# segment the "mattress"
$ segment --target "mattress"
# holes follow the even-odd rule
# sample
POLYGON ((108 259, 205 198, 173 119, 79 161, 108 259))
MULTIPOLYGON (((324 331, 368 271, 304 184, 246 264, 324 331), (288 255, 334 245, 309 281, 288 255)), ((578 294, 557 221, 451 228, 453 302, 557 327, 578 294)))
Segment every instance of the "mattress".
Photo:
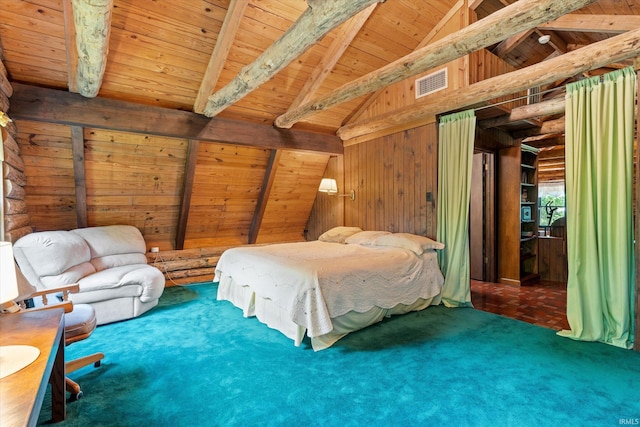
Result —
POLYGON ((233 248, 225 251, 217 264, 214 281, 218 283, 218 299, 227 300, 243 310, 244 317, 255 316, 262 322, 280 331, 299 345, 305 334, 311 338, 315 350, 328 347, 347 333, 381 320, 386 316, 422 309, 438 301, 444 279, 438 267, 435 250, 425 250, 421 255, 405 248, 313 241, 233 248))

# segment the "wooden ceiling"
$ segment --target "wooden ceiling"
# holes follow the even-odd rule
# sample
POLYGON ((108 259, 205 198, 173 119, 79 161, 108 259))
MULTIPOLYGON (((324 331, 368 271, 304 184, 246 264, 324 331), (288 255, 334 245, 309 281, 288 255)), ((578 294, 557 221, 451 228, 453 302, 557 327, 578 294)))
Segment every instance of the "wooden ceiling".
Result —
MULTIPOLYGON (((132 0, 97 0, 90 3, 104 6, 106 13, 98 14, 104 26, 72 18, 74 7, 86 2, 71 0, 3 0, 0 10, 0 46, 9 78, 12 82, 74 92, 80 91, 76 78, 83 73, 77 64, 83 60, 76 50, 76 36, 87 26, 95 31, 88 36, 90 41, 104 40, 104 75, 96 83, 97 97, 201 113, 208 97, 219 92, 264 53, 300 19, 307 9, 337 3, 331 0, 171 0, 144 1, 132 0)), ((301 102, 311 102, 408 55, 437 38, 440 23, 453 11, 467 4, 482 19, 516 2, 512 0, 390 0, 383 2, 359 0, 345 3, 362 5, 360 13, 330 31, 262 84, 226 107, 216 116, 271 125, 281 116, 301 102)), ((524 68, 559 56, 579 48, 640 27, 640 0, 598 0, 580 9, 486 47, 517 68, 524 68), (542 45, 537 40, 542 35, 550 35, 549 43, 542 45)), ((363 95, 309 115, 294 124, 294 128, 333 134, 350 121, 370 95, 363 95)), ((628 59, 571 78, 600 73, 632 64, 628 59)), ((563 79, 543 88, 562 87, 569 79, 563 79)), ((557 92, 546 92, 542 100, 562 94, 557 92)), ((314 33, 320 30, 312 25, 305 31, 314 33)), ((280 52, 297 49, 294 43, 280 52)), ((258 66, 268 68, 274 65, 266 62, 258 66)))

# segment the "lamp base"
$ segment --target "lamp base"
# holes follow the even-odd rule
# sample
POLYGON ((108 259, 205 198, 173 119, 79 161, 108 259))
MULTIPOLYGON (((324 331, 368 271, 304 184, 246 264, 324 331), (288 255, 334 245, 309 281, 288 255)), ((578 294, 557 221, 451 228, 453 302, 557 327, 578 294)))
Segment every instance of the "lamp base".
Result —
POLYGON ((9 346, 0 346, 0 379, 8 376, 26 367, 32 363, 38 358, 40 351, 38 348, 32 346, 20 345, 11 345, 9 346))

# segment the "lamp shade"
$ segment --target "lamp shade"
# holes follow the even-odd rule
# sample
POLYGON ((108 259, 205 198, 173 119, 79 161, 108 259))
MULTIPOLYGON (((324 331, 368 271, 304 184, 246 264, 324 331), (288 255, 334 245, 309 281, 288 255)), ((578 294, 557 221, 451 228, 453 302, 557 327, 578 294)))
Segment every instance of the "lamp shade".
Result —
POLYGON ((11 242, 0 242, 0 303, 4 303, 12 301, 19 296, 16 274, 15 269, 15 265, 11 242))
POLYGON ((321 181, 318 191, 332 194, 336 194, 338 192, 336 180, 335 179, 327 178, 323 178, 321 181))

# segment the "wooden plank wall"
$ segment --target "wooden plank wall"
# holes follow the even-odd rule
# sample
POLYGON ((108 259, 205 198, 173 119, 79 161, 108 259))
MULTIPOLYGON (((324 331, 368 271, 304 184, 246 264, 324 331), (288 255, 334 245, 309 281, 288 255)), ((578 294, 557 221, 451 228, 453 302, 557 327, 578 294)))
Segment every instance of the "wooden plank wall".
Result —
POLYGON ((345 226, 359 226, 366 230, 387 230, 393 232, 407 232, 436 238, 437 164, 437 125, 433 123, 413 129, 397 133, 345 148, 345 190, 355 189, 356 193, 356 201, 345 200, 345 226), (429 192, 431 201, 426 201, 429 192))
POLYGON ((247 244, 248 233, 262 185, 270 151, 266 149, 200 142, 198 151, 197 164, 194 180, 193 193, 191 198, 185 244, 185 249, 213 246, 229 246, 247 244))
POLYGON ((317 188, 329 159, 329 154, 298 151, 280 150, 273 168, 273 183, 268 193, 263 190, 271 150, 226 144, 197 141, 197 158, 191 195, 188 201, 184 199, 186 166, 188 162, 190 141, 186 139, 155 136, 92 128, 73 128, 67 125, 19 120, 17 124, 15 151, 21 153, 19 170, 14 173, 24 185, 24 200, 4 200, 12 211, 32 214, 25 223, 31 227, 26 231, 65 230, 86 226, 125 224, 136 226, 143 233, 148 249, 155 246, 160 249, 159 255, 149 254, 149 262, 164 270, 169 284, 211 280, 218 257, 228 247, 249 244, 250 229, 257 223, 257 243, 303 240, 305 227, 317 193, 317 188), (188 217, 183 250, 176 249, 179 218, 185 202, 188 217), (258 222, 257 205, 264 195, 264 206, 258 222))
MULTIPOLYGON (((416 104, 433 102, 437 97, 454 91, 468 84, 467 59, 464 57, 394 84, 376 93, 376 98, 363 113, 359 120, 373 118, 388 112, 412 105, 416 104), (442 69, 447 67, 448 81, 448 87, 435 93, 416 99, 415 96, 415 81, 420 78, 442 69)), ((460 8, 460 10, 450 18, 430 40, 431 43, 451 33, 458 31, 465 24, 467 17, 467 8, 460 8)))
MULTIPOLYGON (((468 54, 468 64, 469 84, 477 83, 490 78, 508 73, 516 70, 515 68, 486 49, 482 49, 468 54)), ((510 99, 523 97, 527 95, 526 91, 492 99, 487 102, 487 104, 501 103, 510 99)), ((501 108, 509 110, 516 107, 524 105, 527 103, 526 99, 521 99, 501 104, 501 108)))
POLYGON ((257 243, 267 243, 297 241, 304 241, 304 232, 317 192, 318 185, 327 165, 330 156, 326 154, 294 151, 282 151, 279 161, 274 183, 264 214, 257 243))
POLYGON ((87 197, 88 225, 130 224, 135 226, 141 230, 149 246, 165 246, 167 242, 175 241, 178 216, 181 200, 185 164, 188 142, 183 139, 171 138, 94 129, 84 129, 84 145, 87 197))
MULTIPOLYGON (((317 192, 315 201, 306 226, 306 240, 316 240, 323 233, 333 227, 344 225, 344 207, 346 202, 350 202, 348 198, 331 195, 324 193, 317 192)), ((339 192, 344 192, 344 155, 330 157, 323 178, 329 178, 336 179, 339 192)))
POLYGON ((25 185, 26 195, 26 200, 34 231, 71 229, 77 227, 73 158, 71 142, 71 130, 69 126, 42 123, 18 120, 16 124, 18 129, 18 139, 22 158, 25 164, 25 173, 28 178, 25 185))

